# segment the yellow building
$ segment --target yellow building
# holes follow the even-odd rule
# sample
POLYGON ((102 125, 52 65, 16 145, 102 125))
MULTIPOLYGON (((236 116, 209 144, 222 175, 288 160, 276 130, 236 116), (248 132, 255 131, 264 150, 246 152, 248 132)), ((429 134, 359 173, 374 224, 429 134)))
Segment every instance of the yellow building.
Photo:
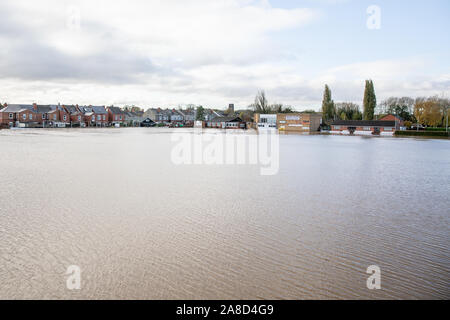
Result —
POLYGON ((287 132, 306 133, 311 133, 319 131, 319 129, 322 119, 322 113, 288 113, 286 114, 277 114, 277 128, 281 131, 287 132))
POLYGON ((322 113, 304 113, 300 112, 298 113, 284 113, 265 115, 255 114, 255 121, 258 129, 266 129, 270 127, 277 128, 280 132, 307 133, 311 133, 318 132, 322 119, 322 113))

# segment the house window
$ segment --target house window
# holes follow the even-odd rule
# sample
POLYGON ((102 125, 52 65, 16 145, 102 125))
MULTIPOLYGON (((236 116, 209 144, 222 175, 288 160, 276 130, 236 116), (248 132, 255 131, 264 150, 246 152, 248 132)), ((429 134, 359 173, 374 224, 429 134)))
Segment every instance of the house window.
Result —
POLYGON ((26 120, 27 119, 27 115, 25 114, 23 114, 23 120, 26 120))
POLYGON ((97 118, 97 120, 101 121, 101 115, 98 115, 97 118))
POLYGON ((119 119, 122 120, 122 116, 119 116, 119 119))
POLYGON ((106 120, 106 116, 104 114, 103 116, 103 120, 105 121, 106 120))
POLYGON ((55 113, 53 116, 53 120, 56 121, 57 119, 57 117, 55 113))
POLYGON ((46 116, 45 118, 45 114, 42 114, 42 119, 45 120, 46 116))
POLYGON ((340 130, 341 128, 341 126, 334 126, 335 131, 336 130, 340 130))
POLYGON ((65 120, 66 122, 67 117, 65 114, 63 117, 64 122, 65 120))
POLYGON ((78 116, 78 121, 81 121, 81 116, 78 116))
POLYGON ((33 115, 31 114, 29 114, 29 120, 32 120, 33 119, 33 115))
POLYGON ((384 131, 392 131, 393 128, 391 127, 386 127, 385 126, 384 131))
POLYGON ((9 113, 9 119, 13 119, 13 113, 9 113))
POLYGON ((365 131, 369 131, 372 129, 369 127, 363 127, 363 130, 365 131))
POLYGON ((95 116, 93 115, 91 119, 92 122, 95 122, 95 116))
POLYGON ((118 120, 118 116, 116 114, 115 116, 115 120, 117 121, 118 120))

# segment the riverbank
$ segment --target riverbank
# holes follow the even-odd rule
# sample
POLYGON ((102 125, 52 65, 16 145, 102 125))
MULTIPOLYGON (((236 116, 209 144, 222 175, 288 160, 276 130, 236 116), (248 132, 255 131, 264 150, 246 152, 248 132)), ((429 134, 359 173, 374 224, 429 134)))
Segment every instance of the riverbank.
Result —
POLYGON ((450 137, 450 133, 445 131, 419 131, 408 130, 404 131, 397 131, 395 132, 395 136, 400 137, 418 137, 437 138, 448 138, 450 137))

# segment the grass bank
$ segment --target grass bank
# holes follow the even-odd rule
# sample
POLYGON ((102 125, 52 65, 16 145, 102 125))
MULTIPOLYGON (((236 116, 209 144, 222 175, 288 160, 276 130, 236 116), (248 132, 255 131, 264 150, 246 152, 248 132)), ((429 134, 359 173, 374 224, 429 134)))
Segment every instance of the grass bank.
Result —
POLYGON ((395 136, 409 136, 432 137, 446 137, 446 138, 450 137, 449 133, 448 133, 445 131, 421 131, 407 130, 405 131, 397 131, 395 132, 395 136))

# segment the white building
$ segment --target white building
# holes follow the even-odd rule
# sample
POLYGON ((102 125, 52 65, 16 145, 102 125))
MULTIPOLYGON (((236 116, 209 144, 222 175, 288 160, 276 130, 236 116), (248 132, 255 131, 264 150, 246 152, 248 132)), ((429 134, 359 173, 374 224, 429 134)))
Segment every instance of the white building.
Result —
POLYGON ((258 119, 254 119, 256 120, 258 130, 271 129, 277 129, 277 114, 259 114, 258 119))

